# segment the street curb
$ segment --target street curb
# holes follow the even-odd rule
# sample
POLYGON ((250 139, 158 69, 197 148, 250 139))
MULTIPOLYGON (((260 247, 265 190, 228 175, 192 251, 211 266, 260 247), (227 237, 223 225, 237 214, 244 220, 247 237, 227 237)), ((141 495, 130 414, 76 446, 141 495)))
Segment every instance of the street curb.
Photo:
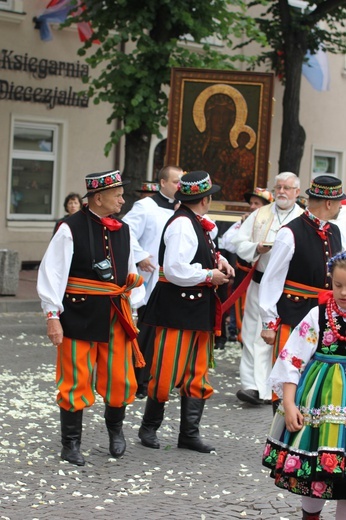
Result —
POLYGON ((2 300, 0 297, 0 313, 6 313, 17 312, 17 313, 24 312, 42 312, 40 301, 38 300, 17 300, 15 299, 11 301, 10 299, 2 300))

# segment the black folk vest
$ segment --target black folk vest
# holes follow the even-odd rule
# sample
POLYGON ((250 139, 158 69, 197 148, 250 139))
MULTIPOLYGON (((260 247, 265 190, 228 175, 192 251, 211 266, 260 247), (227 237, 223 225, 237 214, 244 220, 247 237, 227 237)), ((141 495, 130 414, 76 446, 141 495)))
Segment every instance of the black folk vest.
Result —
MULTIPOLYGON (((295 249, 286 278, 287 281, 292 281, 310 286, 328 290, 331 288, 331 279, 327 275, 327 263, 330 258, 342 249, 340 231, 338 227, 330 222, 330 228, 326 231, 325 238, 321 237, 318 233, 318 226, 307 215, 303 214, 301 216, 293 220, 284 227, 291 228, 294 236, 295 249)), ((310 310, 318 304, 318 299, 298 296, 294 296, 290 294, 283 293, 277 305, 277 310, 283 324, 287 324, 294 328, 299 323, 310 310)))
MULTIPOLYGON (((168 282, 164 282, 159 280, 154 289, 147 304, 143 319, 144 323, 155 326, 160 326, 182 330, 212 331, 215 323, 215 286, 202 285, 183 287, 168 282)), ((182 205, 168 221, 163 231, 159 251, 159 265, 162 266, 166 248, 163 239, 166 230, 173 220, 180 217, 186 217, 190 219, 198 239, 198 247, 194 258, 191 263, 200 263, 204 269, 213 269, 216 265, 216 257, 213 243, 208 233, 204 231, 196 216, 187 206, 182 205)))
MULTIPOLYGON (((86 212, 89 212, 94 237, 95 253, 96 262, 103 260, 108 256, 111 262, 114 279, 110 281, 120 286, 125 284, 128 271, 128 264, 130 249, 130 238, 128 225, 124 223, 119 231, 109 231, 101 224, 100 220, 87 209, 83 209, 70 217, 65 222, 70 227, 73 237, 74 251, 70 269, 69 276, 94 280, 98 280, 96 273, 92 269, 92 261, 90 249, 89 232, 86 212)), ((95 296, 83 294, 70 294, 66 291, 63 301, 64 311, 61 315, 61 322, 65 337, 89 341, 108 342, 110 329, 110 316, 112 300, 119 309, 118 297, 114 298, 107 296, 95 296)))
MULTIPOLYGON (((328 321, 326 314, 326 304, 319 305, 319 335, 318 344, 316 352, 326 354, 330 354, 330 352, 326 352, 324 347, 327 347, 323 343, 324 334, 326 330, 330 331, 330 327, 327 325, 328 321)), ((334 321, 337 326, 338 333, 345 338, 346 335, 346 324, 341 316, 335 316, 334 321)), ((335 342, 337 345, 337 350, 333 351, 333 355, 338 356, 346 356, 346 343, 343 339, 339 339, 335 342)))

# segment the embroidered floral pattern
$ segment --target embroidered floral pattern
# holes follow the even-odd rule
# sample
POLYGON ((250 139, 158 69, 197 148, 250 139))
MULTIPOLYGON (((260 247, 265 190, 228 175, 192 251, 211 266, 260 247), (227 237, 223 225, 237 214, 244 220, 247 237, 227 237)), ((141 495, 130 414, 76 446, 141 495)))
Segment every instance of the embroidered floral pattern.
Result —
MULTIPOLYGON (((338 331, 344 332, 345 328, 341 321, 345 317, 337 313, 324 313, 325 319, 318 335, 306 319, 296 329, 296 335, 301 343, 294 353, 284 348, 278 357, 286 361, 298 370, 303 371, 305 362, 300 357, 304 345, 310 348, 313 344, 318 346, 303 376, 298 384, 297 397, 297 406, 303 416, 303 428, 298 432, 292 433, 288 432, 283 421, 284 409, 279 407, 263 453, 263 465, 269 468, 277 486, 299 495, 330 500, 346 499, 345 487, 346 477, 345 467, 346 463, 346 452, 344 440, 344 426, 346 422, 346 405, 343 398, 346 387, 344 380, 344 372, 346 368, 346 336, 339 339, 338 331)), ((321 312, 319 316, 320 324, 322 319, 321 312)))
POLYGON ((327 485, 325 482, 321 481, 315 481, 311 483, 311 488, 314 496, 321 498, 324 498, 324 496, 323 496, 327 489, 327 485))
POLYGON ((279 475, 275 482, 278 487, 288 490, 296 494, 307 496, 311 495, 319 498, 328 499, 332 498, 332 487, 330 481, 313 481, 310 487, 307 482, 302 481, 289 477, 279 475))
POLYGON ((284 348, 279 355, 280 359, 292 362, 290 363, 301 371, 305 364, 303 360, 289 353, 287 349, 285 348, 284 348))
POLYGON ((276 464, 278 457, 278 451, 277 449, 272 447, 270 443, 267 443, 263 454, 263 462, 264 462, 266 466, 273 468, 277 465, 276 464))
POLYGON ((315 330, 308 322, 304 321, 297 326, 297 329, 300 337, 304 338, 307 342, 314 344, 316 344, 318 340, 318 338, 315 330))
POLYGON ((332 199, 341 196, 343 192, 342 190, 342 186, 341 184, 337 184, 334 186, 327 186, 316 184, 313 180, 311 184, 310 191, 311 193, 318 197, 326 197, 332 199))
POLYGON ((343 472, 345 463, 344 457, 338 454, 332 453, 323 453, 318 456, 318 460, 316 469, 316 473, 324 471, 333 474, 340 474, 343 472))
POLYGON ((283 468, 285 460, 287 455, 287 451, 285 450, 281 450, 278 455, 277 458, 276 469, 279 469, 283 468))
POLYGON ((181 178, 180 182, 177 186, 177 188, 182 194, 189 195, 193 195, 206 192, 212 187, 211 177, 208 174, 204 179, 194 182, 190 182, 184 181, 184 177, 181 178))
POLYGON ((327 322, 327 328, 323 333, 321 351, 325 354, 334 354, 338 349, 338 343, 337 345, 338 339, 335 333, 340 330, 341 326, 338 322, 335 315, 334 315, 332 319, 333 323, 332 322, 332 326, 328 319, 327 322))
POLYGON ((311 328, 309 323, 304 321, 300 324, 298 331, 299 331, 299 336, 304 338, 306 337, 308 333, 311 328))
POLYGON ((112 172, 107 172, 107 174, 105 174, 96 178, 86 178, 86 185, 87 189, 97 189, 112 185, 113 183, 115 186, 123 181, 122 180, 119 170, 112 172))
POLYGON ((288 490, 296 494, 327 499, 333 498, 333 481, 329 478, 322 480, 314 479, 314 474, 312 468, 316 466, 316 477, 321 479, 321 472, 332 475, 343 475, 345 464, 345 460, 344 455, 324 452, 317 456, 312 454, 308 456, 301 453, 288 453, 288 450, 279 446, 274 445, 269 440, 265 447, 263 455, 263 464, 272 470, 271 476, 275 478, 275 484, 280 488, 288 490), (314 460, 318 461, 315 464, 314 460))
POLYGON ((329 404, 328 406, 324 405, 319 408, 312 408, 301 406, 299 407, 300 411, 304 417, 304 424, 310 426, 315 427, 319 427, 323 424, 327 423, 334 424, 346 424, 346 407, 342 407, 337 405, 329 404))
POLYGON ((301 465, 301 462, 299 456, 295 455, 288 455, 285 462, 284 467, 284 471, 287 473, 292 473, 300 469, 301 465))
MULTIPOLYGON (((332 330, 329 321, 327 321, 327 327, 323 334, 322 341, 321 351, 325 354, 333 354, 337 351, 338 347, 337 342, 337 338, 333 331, 332 330)), ((340 325, 337 321, 335 317, 334 316, 333 321, 334 329, 339 330, 341 326, 340 325)))
POLYGON ((52 310, 54 311, 48 311, 46 314, 46 318, 48 319, 55 318, 59 318, 60 316, 60 311, 52 310))
POLYGON ((261 323, 263 324, 262 325, 263 330, 273 330, 276 332, 282 319, 278 318, 274 321, 266 322, 261 323))
POLYGON ((329 346, 336 342, 336 338, 332 331, 328 329, 329 330, 324 331, 323 336, 323 340, 322 338, 323 343, 325 346, 329 346))

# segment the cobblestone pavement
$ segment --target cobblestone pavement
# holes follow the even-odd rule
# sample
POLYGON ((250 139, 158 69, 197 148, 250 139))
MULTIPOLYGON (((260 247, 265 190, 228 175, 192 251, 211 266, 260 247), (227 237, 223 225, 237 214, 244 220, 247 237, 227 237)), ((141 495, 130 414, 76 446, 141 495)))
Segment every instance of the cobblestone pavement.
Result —
MULTIPOLYGON (((123 459, 115 460, 108 455, 108 441, 103 416, 103 404, 99 397, 93 407, 85 412, 82 448, 87 462, 83 468, 71 465, 60 460, 59 412, 55 402, 55 378, 54 374, 55 352, 45 335, 45 321, 39 312, 0 314, 0 519, 9 520, 102 519, 161 520, 262 519, 295 520, 301 518, 299 497, 283 492, 274 486, 267 470, 261 466, 261 454, 272 415, 271 406, 253 407, 241 404, 234 395, 239 386, 238 366, 241 349, 239 344, 228 344, 225 350, 215 352, 217 366, 209 375, 216 392, 206 404, 201 433, 218 447, 216 454, 204 454, 178 449, 176 445, 179 427, 179 397, 175 391, 167 407, 164 422, 159 431, 161 450, 146 449, 139 443, 137 434, 146 401, 138 400, 128 408, 124 429, 127 442, 127 450, 123 459)), ((327 520, 334 518, 335 504, 327 503, 322 519, 327 520)))

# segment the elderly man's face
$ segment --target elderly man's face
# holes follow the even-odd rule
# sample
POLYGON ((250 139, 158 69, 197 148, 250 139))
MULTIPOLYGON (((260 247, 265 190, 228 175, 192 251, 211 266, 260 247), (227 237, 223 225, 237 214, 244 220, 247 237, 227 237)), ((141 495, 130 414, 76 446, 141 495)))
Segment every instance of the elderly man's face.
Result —
POLYGON ((294 204, 300 192, 299 188, 295 187, 297 180, 293 177, 285 180, 278 180, 274 188, 275 194, 274 192, 275 201, 276 205, 281 209, 290 209, 294 204))
POLYGON ((108 216, 112 214, 119 214, 125 201, 123 197, 124 191, 123 187, 117 187, 104 190, 95 195, 97 202, 99 208, 97 214, 102 217, 108 216))

